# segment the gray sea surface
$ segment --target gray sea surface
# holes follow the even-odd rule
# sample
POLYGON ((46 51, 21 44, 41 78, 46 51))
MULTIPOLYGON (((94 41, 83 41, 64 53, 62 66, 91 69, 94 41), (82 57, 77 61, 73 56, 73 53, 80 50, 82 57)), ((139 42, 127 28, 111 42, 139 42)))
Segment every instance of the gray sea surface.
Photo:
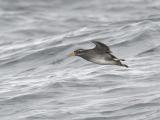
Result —
POLYGON ((160 120, 160 0, 0 0, 0 120, 160 120), (113 65, 99 65, 86 61, 79 57, 68 57, 68 54, 75 50, 80 48, 87 49, 95 47, 91 40, 96 40, 109 45, 114 55, 127 60, 124 63, 130 67, 126 68, 113 65))

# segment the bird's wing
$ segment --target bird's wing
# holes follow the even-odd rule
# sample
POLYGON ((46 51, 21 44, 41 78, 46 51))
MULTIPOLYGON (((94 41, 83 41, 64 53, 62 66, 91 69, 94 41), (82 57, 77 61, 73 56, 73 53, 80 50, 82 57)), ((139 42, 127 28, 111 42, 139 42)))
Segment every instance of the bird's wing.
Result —
POLYGON ((113 55, 114 54, 108 53, 114 61, 126 61, 124 59, 120 59, 113 55))
POLYGON ((110 55, 113 60, 119 59, 117 57, 110 53, 109 55, 110 55))
POLYGON ((109 47, 103 43, 96 41, 90 41, 96 45, 95 49, 99 49, 103 50, 107 53, 112 53, 109 47))

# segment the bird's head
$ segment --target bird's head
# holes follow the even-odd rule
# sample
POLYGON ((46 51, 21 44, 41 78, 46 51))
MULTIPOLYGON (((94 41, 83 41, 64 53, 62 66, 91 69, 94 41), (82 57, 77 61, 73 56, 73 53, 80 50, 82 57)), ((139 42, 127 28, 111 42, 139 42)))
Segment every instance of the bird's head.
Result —
POLYGON ((69 54, 69 56, 80 56, 84 54, 85 54, 85 50, 83 49, 79 49, 77 50, 76 50, 69 54))

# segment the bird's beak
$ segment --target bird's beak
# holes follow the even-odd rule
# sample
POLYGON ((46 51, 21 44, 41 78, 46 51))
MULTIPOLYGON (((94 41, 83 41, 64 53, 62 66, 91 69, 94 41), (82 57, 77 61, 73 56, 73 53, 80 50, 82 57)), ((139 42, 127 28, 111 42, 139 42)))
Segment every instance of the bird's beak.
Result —
POLYGON ((68 55, 69 57, 74 56, 76 56, 75 52, 73 52, 68 55))

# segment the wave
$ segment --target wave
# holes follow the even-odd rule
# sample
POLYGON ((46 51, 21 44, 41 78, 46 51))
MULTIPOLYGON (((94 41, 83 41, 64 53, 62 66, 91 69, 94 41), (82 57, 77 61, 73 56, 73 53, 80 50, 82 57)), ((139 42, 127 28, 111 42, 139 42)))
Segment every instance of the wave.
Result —
MULTIPOLYGON (((99 38, 95 38, 95 33, 97 30, 103 37, 103 33, 104 35, 106 30, 107 33, 108 28, 97 28, 99 29, 85 28, 85 27, 74 31, 68 32, 64 34, 51 37, 27 41, 25 43, 5 46, 5 48, 2 48, 4 52, 1 52, 0 64, 6 65, 16 63, 16 62, 27 61, 34 59, 44 59, 53 58, 53 63, 55 63, 58 61, 63 61, 63 57, 60 57, 60 53, 62 56, 66 56, 69 51, 69 50, 73 50, 77 45, 78 44, 80 45, 85 43, 91 40, 97 39, 99 38), (81 38, 80 42, 74 40, 81 38), (99 31, 103 30, 103 32, 99 31), (88 36, 90 37, 88 40, 88 36), (94 35, 93 37, 90 36, 94 35)), ((129 57, 137 56, 150 55, 147 53, 151 53, 159 52, 159 42, 156 37, 159 32, 157 32, 157 29, 160 29, 156 25, 156 24, 149 21, 145 21, 143 22, 135 23, 131 25, 127 25, 123 26, 123 28, 119 27, 122 31, 125 27, 125 31, 129 30, 132 31, 128 34, 126 34, 124 41, 122 36, 121 40, 116 40, 116 41, 112 43, 111 47, 115 50, 115 53, 119 54, 120 52, 124 55, 122 56, 131 56, 129 57), (134 28, 137 28, 137 26, 140 26, 139 30, 133 31, 134 28), (129 52, 130 54, 127 53, 129 52)))
POLYGON ((115 50, 117 53, 119 50, 124 53, 122 54, 125 56, 135 57, 140 55, 143 54, 143 55, 150 52, 157 54, 159 51, 159 44, 160 46, 159 39, 159 32, 160 28, 158 24, 150 22, 146 21, 148 22, 143 21, 145 22, 135 23, 132 25, 127 26, 129 25, 123 27, 126 29, 122 32, 126 31, 126 32, 125 36, 121 38, 112 44, 112 46, 115 50), (135 32, 134 30, 135 27, 135 32))
MULTIPOLYGON (((1 54, 0 60, 0 64, 3 65, 10 64, 23 61, 29 61, 35 59, 47 59, 52 57, 53 58, 53 62, 58 60, 62 60, 63 57, 60 57, 60 55, 66 57, 64 56, 69 55, 64 51, 70 50, 68 49, 73 50, 74 46, 74 43, 77 44, 75 40, 70 41, 69 39, 74 39, 74 37, 86 36, 85 35, 85 34, 89 34, 87 28, 83 28, 70 32, 68 32, 64 34, 51 37, 49 37, 33 40, 28 40, 24 42, 26 43, 14 44, 8 45, 1 48, 3 50, 0 54, 1 54), (58 55, 58 59, 57 57, 58 55)), ((83 42, 82 40, 81 42, 83 42)))
POLYGON ((159 53, 160 51, 160 45, 159 45, 157 46, 156 46, 147 50, 143 51, 140 52, 142 53, 137 54, 138 57, 145 56, 151 56, 159 53))

